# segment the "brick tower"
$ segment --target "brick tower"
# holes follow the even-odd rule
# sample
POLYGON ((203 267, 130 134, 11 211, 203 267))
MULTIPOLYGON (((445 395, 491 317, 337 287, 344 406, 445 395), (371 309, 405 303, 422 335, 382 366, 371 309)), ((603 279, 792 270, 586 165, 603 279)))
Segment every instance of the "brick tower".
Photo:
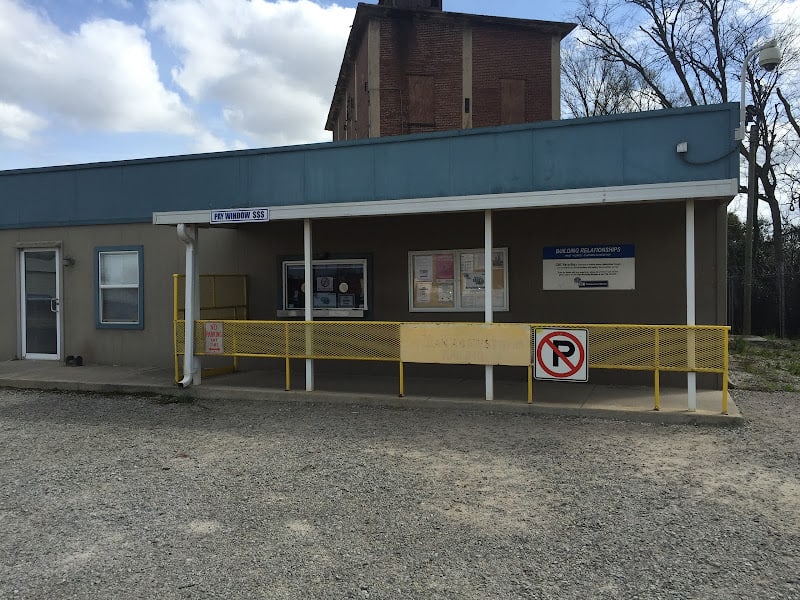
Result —
POLYGON ((575 24, 444 12, 441 0, 380 0, 377 5, 359 3, 353 22, 326 124, 335 141, 558 119, 560 115, 560 41, 574 28, 575 24))

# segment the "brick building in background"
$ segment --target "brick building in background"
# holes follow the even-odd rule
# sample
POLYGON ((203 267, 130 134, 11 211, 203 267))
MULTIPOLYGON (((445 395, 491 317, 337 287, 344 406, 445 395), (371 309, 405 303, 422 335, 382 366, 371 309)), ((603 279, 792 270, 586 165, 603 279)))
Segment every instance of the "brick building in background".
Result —
POLYGON ((574 28, 575 24, 444 12, 441 0, 380 0, 377 5, 359 4, 354 18, 326 124, 326 129, 333 132, 333 141, 552 120, 560 118, 560 41, 574 28))

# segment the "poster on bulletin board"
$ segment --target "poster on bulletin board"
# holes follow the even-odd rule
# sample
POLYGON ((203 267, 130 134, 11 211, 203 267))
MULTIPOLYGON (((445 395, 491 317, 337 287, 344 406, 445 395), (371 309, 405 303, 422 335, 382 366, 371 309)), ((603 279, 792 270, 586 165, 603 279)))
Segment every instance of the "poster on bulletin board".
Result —
MULTIPOLYGON (((458 311, 463 312, 484 310, 487 278, 485 270, 484 251, 480 249, 471 250, 443 250, 409 253, 409 310, 413 312, 438 311, 458 311)), ((507 268, 507 249, 493 249, 492 258, 492 303, 494 310, 508 311, 507 268)))

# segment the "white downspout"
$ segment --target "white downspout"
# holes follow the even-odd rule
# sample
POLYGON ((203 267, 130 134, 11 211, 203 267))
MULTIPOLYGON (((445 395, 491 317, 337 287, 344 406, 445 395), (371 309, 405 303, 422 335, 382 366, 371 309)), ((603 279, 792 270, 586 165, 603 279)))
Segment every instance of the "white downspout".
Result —
POLYGON ((197 258, 198 242, 198 233, 196 225, 177 224, 177 237, 186 245, 185 270, 184 355, 184 376, 178 385, 184 389, 192 384, 199 385, 201 381, 200 359, 194 355, 194 328, 195 322, 199 316, 199 262, 197 258))

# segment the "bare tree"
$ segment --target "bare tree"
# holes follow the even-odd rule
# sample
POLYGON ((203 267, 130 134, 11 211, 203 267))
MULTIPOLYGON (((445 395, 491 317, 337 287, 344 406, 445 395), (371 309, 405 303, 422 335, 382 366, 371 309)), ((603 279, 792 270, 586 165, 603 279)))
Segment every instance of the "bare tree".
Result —
POLYGON ((781 174, 781 179, 784 185, 784 192, 789 204, 789 212, 800 211, 800 124, 795 116, 796 108, 799 103, 797 98, 789 98, 780 87, 776 87, 776 93, 783 106, 793 136, 784 147, 789 155, 785 162, 785 168, 781 174))
POLYGON ((658 101, 641 83, 636 75, 618 63, 603 59, 595 49, 586 47, 578 42, 567 43, 562 56, 562 74, 564 84, 562 88, 562 102, 565 106, 565 112, 575 117, 590 116, 597 116, 655 109, 659 107, 658 101))
MULTIPOLYGON (((739 89, 742 60, 751 49, 775 35, 770 18, 779 2, 766 1, 756 6, 741 0, 583 0, 576 18, 582 28, 581 42, 593 55, 622 69, 638 84, 637 95, 652 99, 662 108, 725 102, 730 100, 731 89, 739 89)), ((782 69, 766 74, 751 64, 747 85, 757 118, 753 126, 759 127, 759 147, 756 154, 756 174, 761 190, 757 197, 766 202, 771 211, 776 267, 778 334, 785 335, 785 302, 782 215, 779 196, 787 153, 778 150, 779 144, 783 143, 785 115, 779 104, 769 105, 770 94, 780 80, 782 69)), ((566 88, 574 81, 585 86, 586 78, 566 76, 566 88)), ((739 154, 749 161, 748 147, 739 143, 739 154)), ((788 27, 781 34, 786 39, 796 34, 788 27)), ((631 103, 619 102, 623 113, 631 103)))

